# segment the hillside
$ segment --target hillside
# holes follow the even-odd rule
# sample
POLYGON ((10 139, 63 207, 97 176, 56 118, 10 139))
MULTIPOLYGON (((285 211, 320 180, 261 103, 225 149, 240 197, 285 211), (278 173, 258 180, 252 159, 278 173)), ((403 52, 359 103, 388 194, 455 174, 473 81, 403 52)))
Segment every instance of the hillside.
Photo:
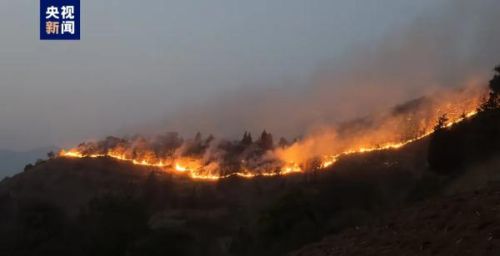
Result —
MULTIPOLYGON (((424 201, 414 205, 404 204, 402 209, 395 209, 389 214, 383 214, 381 218, 365 224, 325 238, 320 242, 306 246, 291 255, 444 255, 498 255, 500 248, 500 111, 500 77, 498 73, 490 83, 491 90, 489 98, 480 108, 477 116, 463 121, 452 127, 445 126, 446 116, 441 117, 430 139, 427 159, 429 164, 429 169, 446 177, 444 181, 436 183, 436 179, 422 180, 420 191, 425 191, 424 201)), ((500 66, 495 70, 500 74, 500 66)))
POLYGON ((414 255, 497 255, 500 250, 500 182, 472 192, 460 193, 453 196, 446 196, 419 203, 413 206, 392 212, 371 225, 357 226, 345 231, 338 235, 328 237, 317 243, 309 245, 298 251, 291 254, 295 256, 360 255, 383 255, 387 256, 414 255))
POLYGON ((166 252, 177 251, 179 255, 253 255, 274 255, 298 248, 304 243, 316 240, 325 234, 341 230, 356 223, 371 219, 372 215, 400 204, 412 197, 425 167, 427 141, 423 140, 397 151, 384 151, 346 157, 327 170, 305 174, 249 179, 234 177, 215 182, 194 181, 185 176, 168 174, 156 168, 142 167, 109 158, 87 158, 77 159, 57 158, 42 162, 11 178, 6 179, 0 183, 0 212, 1 220, 0 237, 7 242, 0 246, 0 251, 10 255, 21 250, 22 255, 59 254, 80 252, 84 255, 118 255, 135 250, 166 252), (99 240, 102 236, 113 237, 102 244, 93 244, 95 239, 99 240), (177 237, 165 244, 164 237, 177 237), (65 247, 55 246, 55 242, 69 245, 65 247), (33 226, 34 219, 43 221, 33 226), (128 238, 121 238, 120 233, 126 233, 128 238), (137 223, 133 227, 123 223, 137 223), (20 232, 18 237, 10 235, 20 232))
POLYGON ((414 254, 435 252, 442 255, 451 255, 458 250, 469 250, 473 253, 485 253, 496 248, 479 242, 486 238, 488 243, 496 241, 496 187, 484 189, 492 181, 498 181, 498 150, 500 125, 497 110, 483 112, 452 127, 437 127, 437 133, 398 148, 342 156, 335 164, 325 169, 283 176, 244 178, 235 176, 214 181, 193 180, 184 174, 166 172, 158 168, 141 166, 109 157, 55 158, 39 163, 19 174, 0 183, 0 254, 7 255, 281 255, 298 250, 298 255, 321 254, 325 250, 345 250, 346 255, 359 254, 370 255, 384 253, 388 255, 414 254), (478 241, 477 246, 450 248, 452 243, 460 244, 467 239, 478 241), (324 237, 332 237, 301 249, 306 244, 320 241, 324 237), (482 214, 480 220, 473 219, 474 214, 482 214))

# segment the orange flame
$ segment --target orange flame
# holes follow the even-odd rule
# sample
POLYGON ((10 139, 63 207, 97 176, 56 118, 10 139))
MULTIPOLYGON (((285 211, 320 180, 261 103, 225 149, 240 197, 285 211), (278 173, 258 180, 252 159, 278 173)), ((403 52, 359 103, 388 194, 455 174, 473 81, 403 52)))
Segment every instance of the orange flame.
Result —
POLYGON ((244 168, 242 170, 226 174, 220 171, 217 163, 204 164, 203 160, 190 157, 180 157, 165 159, 160 159, 152 152, 145 151, 138 154, 127 154, 127 148, 116 148, 109 150, 102 154, 87 154, 76 148, 61 151, 59 157, 80 158, 88 157, 93 158, 108 157, 138 165, 160 168, 167 171, 186 175, 194 179, 209 180, 217 180, 233 176, 245 178, 253 178, 257 176, 263 176, 267 177, 281 175, 287 175, 306 172, 304 165, 310 155, 314 157, 319 157, 319 164, 314 168, 323 170, 335 164, 342 156, 377 151, 398 149, 408 144, 424 138, 433 133, 435 122, 440 115, 447 114, 448 120, 443 126, 450 127, 477 114, 476 110, 482 101, 483 93, 476 93, 473 97, 467 92, 450 96, 449 100, 440 99, 439 104, 431 104, 431 108, 422 114, 425 118, 419 119, 418 115, 403 116, 401 120, 388 119, 383 121, 377 129, 355 133, 349 139, 337 138, 335 134, 329 133, 315 134, 284 149, 277 149, 269 153, 280 160, 281 166, 267 170, 248 170, 244 168), (398 125, 405 124, 407 127, 410 120, 415 132, 408 139, 401 139, 403 133, 398 125), (335 144, 328 141, 338 142, 334 149, 317 148, 323 144, 335 144))
MULTIPOLYGON (((68 151, 62 150, 59 155, 62 157, 75 158, 81 158, 88 157, 93 158, 108 157, 123 161, 131 162, 132 164, 146 166, 162 168, 168 170, 186 174, 194 179, 211 180, 218 180, 232 176, 236 176, 246 178, 253 178, 257 176, 263 176, 267 177, 281 175, 287 175, 297 173, 303 173, 304 171, 299 164, 292 162, 286 163, 281 167, 279 171, 254 172, 250 171, 244 171, 223 175, 216 173, 207 173, 203 171, 203 165, 194 159, 188 159, 182 158, 175 161, 175 164, 170 165, 161 160, 157 161, 151 161, 144 159, 140 160, 128 158, 123 155, 116 154, 112 152, 105 154, 95 154, 85 155, 73 149, 68 151)), ((345 151, 335 155, 327 156, 322 156, 322 161, 320 165, 320 169, 325 169, 333 165, 340 157, 348 155, 393 149, 398 149, 408 144, 429 136, 433 131, 429 131, 419 137, 402 142, 392 143, 388 143, 380 146, 372 147, 362 147, 345 151)), ((471 111, 461 118, 449 122, 444 126, 449 127, 453 126, 453 125, 473 116, 478 113, 475 111, 471 111)))

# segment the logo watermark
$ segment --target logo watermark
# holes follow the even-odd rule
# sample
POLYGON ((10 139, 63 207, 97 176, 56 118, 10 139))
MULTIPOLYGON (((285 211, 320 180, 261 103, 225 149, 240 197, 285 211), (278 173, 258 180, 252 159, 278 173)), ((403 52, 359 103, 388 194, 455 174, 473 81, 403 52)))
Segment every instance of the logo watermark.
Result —
POLYGON ((40 40, 80 40, 80 0, 40 0, 40 40))

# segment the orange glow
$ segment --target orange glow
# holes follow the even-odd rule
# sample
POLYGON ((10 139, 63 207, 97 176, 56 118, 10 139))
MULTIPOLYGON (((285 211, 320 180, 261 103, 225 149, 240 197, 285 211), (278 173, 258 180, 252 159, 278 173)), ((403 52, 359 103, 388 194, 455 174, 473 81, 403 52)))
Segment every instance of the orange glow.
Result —
MULTIPOLYGON (((203 171, 203 166, 193 159, 180 159, 173 165, 165 164, 163 160, 155 161, 149 161, 145 159, 140 160, 128 158, 123 155, 116 154, 112 152, 105 154, 95 154, 85 155, 73 149, 72 150, 66 151, 62 150, 59 155, 62 157, 75 158, 81 158, 88 157, 92 158, 107 157, 113 158, 118 160, 130 162, 136 165, 155 167, 162 168, 168 171, 174 171, 180 173, 185 173, 190 177, 194 179, 211 180, 217 180, 232 176, 236 176, 246 178, 253 178, 257 176, 263 176, 267 177, 281 175, 287 175, 295 173, 302 173, 305 171, 296 163, 291 162, 283 165, 280 169, 280 171, 274 172, 270 171, 260 172, 242 171, 224 175, 214 174, 207 173, 203 171)), ((335 155, 327 156, 322 156, 322 161, 320 165, 320 169, 325 169, 333 165, 340 157, 348 155, 394 149, 398 149, 408 144, 429 136, 432 132, 432 130, 418 137, 403 142, 389 143, 380 146, 372 147, 362 147, 345 151, 335 155)), ((461 122, 464 118, 459 118, 449 122, 444 126, 450 127, 457 123, 461 122)), ((478 113, 476 111, 472 111, 465 115, 468 119, 478 113)))
POLYGON ((436 120, 445 113, 448 119, 444 126, 449 127, 477 114, 476 110, 481 103, 484 95, 479 92, 472 96, 468 91, 457 94, 447 95, 414 112, 391 114, 380 119, 373 129, 369 126, 353 132, 323 131, 315 134, 311 134, 304 139, 286 147, 268 151, 262 158, 263 164, 256 164, 254 169, 245 164, 245 160, 241 160, 241 165, 238 170, 227 172, 222 171, 221 165, 218 161, 204 157, 185 157, 180 154, 174 154, 169 157, 162 158, 146 147, 136 147, 132 150, 122 145, 102 151, 92 149, 85 151, 78 147, 58 153, 60 157, 77 158, 91 157, 90 158, 108 157, 138 165, 160 168, 168 172, 177 173, 194 179, 207 180, 217 180, 233 176, 245 178, 253 178, 259 176, 266 177, 302 173, 314 169, 324 170, 332 166, 343 156, 385 150, 396 150, 408 144, 424 138, 433 133, 436 120), (308 167, 311 159, 319 159, 315 167, 308 167), (270 158, 272 164, 265 165, 270 158), (91 153, 93 152, 107 152, 105 153, 91 153))

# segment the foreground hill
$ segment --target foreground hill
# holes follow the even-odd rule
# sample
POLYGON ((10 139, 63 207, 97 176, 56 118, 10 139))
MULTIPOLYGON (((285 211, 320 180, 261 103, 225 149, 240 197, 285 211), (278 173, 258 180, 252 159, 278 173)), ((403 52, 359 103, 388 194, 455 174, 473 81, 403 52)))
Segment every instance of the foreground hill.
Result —
POLYGON ((452 127, 442 126, 446 116, 442 117, 430 139, 428 157, 429 169, 440 174, 444 178, 441 182, 435 178, 421 180, 420 184, 424 185, 419 190, 424 192, 421 198, 426 200, 413 205, 408 202, 402 205, 402 210, 394 208, 390 214, 382 214, 381 218, 366 223, 325 238, 320 242, 306 246, 292 255, 314 255, 318 256, 337 255, 499 255, 500 251, 500 107, 500 67, 497 67, 499 74, 491 81, 496 81, 497 91, 491 91, 489 100, 482 106, 477 116, 466 120, 452 127))
POLYGON ((0 242, 0 255, 160 255, 164 254, 183 255, 281 255, 306 243, 314 241, 325 235, 370 219, 380 212, 422 195, 417 188, 420 181, 424 175, 427 141, 423 140, 397 151, 383 151, 345 157, 329 170, 287 176, 263 177, 248 179, 234 177, 213 182, 194 181, 185 176, 170 174, 155 168, 136 166, 129 163, 108 158, 88 158, 76 159, 56 158, 41 162, 19 174, 0 182, 0 242))
POLYGON ((145 167, 109 158, 51 159, 26 168, 24 172, 0 182, 0 255, 270 255, 282 255, 327 236, 338 235, 298 251, 299 255, 331 255, 329 251, 340 250, 347 255, 418 255, 432 252, 451 255, 460 251, 486 254, 497 247, 482 244, 486 234, 488 243, 496 243, 497 211, 496 189, 484 190, 485 185, 499 179, 500 133, 500 114, 497 110, 481 113, 450 128, 438 127, 439 132, 395 150, 383 150, 345 156, 328 169, 291 175, 248 179, 235 177, 213 181, 196 181, 182 175, 175 175, 156 168, 145 167), (473 190, 480 191, 455 197, 442 197, 473 190), (452 244, 458 245, 470 241, 478 241, 455 250, 452 244), (473 218, 474 214, 482 216, 477 220, 473 218))
POLYGON ((376 223, 370 225, 352 228, 338 235, 325 238, 321 242, 309 245, 291 255, 300 256, 381 255, 387 256, 414 255, 496 255, 500 252, 500 182, 476 191, 457 194, 453 196, 447 196, 419 203, 413 206, 389 214, 376 223))
POLYGON ((0 195, 7 195, 17 201, 36 199, 49 202, 68 211, 76 211, 85 204, 92 198, 104 193, 120 193, 127 190, 131 185, 143 180, 149 172, 139 166, 133 166, 130 164, 105 158, 101 159, 86 159, 79 161, 75 161, 71 159, 57 158, 46 161, 40 162, 34 166, 27 167, 24 172, 18 174, 10 178, 5 178, 0 184, 0 195))

